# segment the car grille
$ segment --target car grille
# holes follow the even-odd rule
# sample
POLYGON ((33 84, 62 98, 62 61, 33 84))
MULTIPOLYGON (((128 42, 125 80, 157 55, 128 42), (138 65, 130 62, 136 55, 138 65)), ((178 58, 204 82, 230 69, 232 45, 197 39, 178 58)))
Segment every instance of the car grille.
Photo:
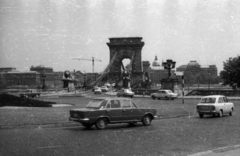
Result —
POLYGON ((212 111, 216 108, 213 106, 199 106, 196 108, 200 111, 212 111))
POLYGON ((84 118, 84 113, 83 112, 71 111, 70 112, 70 116, 73 118, 84 118))

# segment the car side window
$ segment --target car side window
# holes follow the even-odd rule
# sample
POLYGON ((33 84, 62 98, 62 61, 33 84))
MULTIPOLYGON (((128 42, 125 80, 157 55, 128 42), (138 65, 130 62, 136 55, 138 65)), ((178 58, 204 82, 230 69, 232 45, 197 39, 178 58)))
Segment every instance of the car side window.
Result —
POLYGON ((130 101, 128 100, 122 100, 122 107, 125 108, 131 108, 130 101))
POLYGON ((220 97, 219 96, 218 103, 223 103, 223 99, 224 98, 220 97))
POLYGON ((117 100, 111 100, 111 108, 120 108, 120 102, 117 100))
POLYGON ((111 108, 110 103, 108 103, 106 107, 106 108, 110 109, 108 108, 111 108))
POLYGON ((101 103, 100 108, 105 108, 106 105, 108 101, 106 100, 105 100, 101 103))
POLYGON ((228 102, 228 99, 225 97, 223 97, 224 102, 228 102))
POLYGON ((135 104, 131 101, 130 102, 131 108, 136 108, 135 104))

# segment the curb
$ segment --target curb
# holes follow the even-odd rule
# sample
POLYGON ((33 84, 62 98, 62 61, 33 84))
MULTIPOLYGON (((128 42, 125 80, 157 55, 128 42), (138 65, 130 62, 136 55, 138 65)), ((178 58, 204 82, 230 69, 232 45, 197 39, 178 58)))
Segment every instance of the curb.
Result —
MULTIPOLYGON (((184 99, 200 99, 204 96, 184 96, 184 99)), ((152 97, 148 95, 142 96, 144 95, 134 95, 134 97, 141 98, 150 98, 152 97)), ((226 97, 230 100, 240 100, 240 97, 226 97)), ((116 96, 116 93, 114 92, 110 93, 112 92, 109 92, 105 93, 105 95, 116 96)), ((182 99, 183 97, 182 96, 178 96, 177 99, 182 99)))

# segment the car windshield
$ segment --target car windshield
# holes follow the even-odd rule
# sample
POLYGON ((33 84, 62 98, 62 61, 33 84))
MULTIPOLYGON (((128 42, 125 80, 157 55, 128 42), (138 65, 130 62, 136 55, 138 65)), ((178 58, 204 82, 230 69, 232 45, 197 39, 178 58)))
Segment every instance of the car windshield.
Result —
POLYGON ((201 103, 215 103, 216 99, 217 98, 211 97, 207 97, 209 98, 202 98, 200 102, 201 103))
POLYGON ((170 90, 167 90, 168 93, 174 93, 170 90))
POLYGON ((93 99, 95 100, 91 100, 86 107, 87 108, 96 108, 94 109, 104 108, 106 106, 107 102, 107 100, 99 99, 93 99))

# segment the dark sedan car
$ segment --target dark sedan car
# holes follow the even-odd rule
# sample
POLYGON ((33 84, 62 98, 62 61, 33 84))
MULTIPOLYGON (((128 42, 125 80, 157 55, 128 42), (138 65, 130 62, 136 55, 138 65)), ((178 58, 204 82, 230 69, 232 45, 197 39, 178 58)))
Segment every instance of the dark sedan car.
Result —
POLYGON ((126 123, 133 124, 138 122, 142 122, 144 126, 149 126, 154 118, 156 118, 156 109, 146 108, 139 108, 137 107, 132 99, 124 98, 97 98, 92 100, 91 100, 85 108, 74 109, 70 110, 70 116, 69 120, 82 123, 83 126, 87 128, 91 128, 94 124, 95 125, 97 129, 104 129, 109 124, 122 123, 126 123))

